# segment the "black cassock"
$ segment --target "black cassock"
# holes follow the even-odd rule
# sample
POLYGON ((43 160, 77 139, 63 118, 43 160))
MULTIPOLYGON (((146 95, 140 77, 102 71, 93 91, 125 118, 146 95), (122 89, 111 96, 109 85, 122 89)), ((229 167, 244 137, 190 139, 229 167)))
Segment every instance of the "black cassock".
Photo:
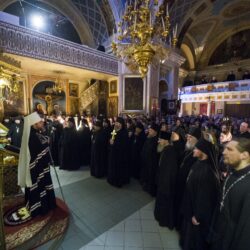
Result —
POLYGON ((91 152, 91 132, 89 128, 87 127, 82 127, 78 132, 79 142, 80 160, 81 166, 83 165, 85 166, 90 164, 91 152))
POLYGON ((134 138, 133 145, 132 143, 131 158, 131 172, 133 177, 137 179, 141 178, 140 177, 141 167, 141 152, 146 139, 146 136, 144 131, 142 131, 139 135, 135 135, 134 138))
POLYGON ((18 124, 14 123, 12 123, 9 129, 7 137, 10 138, 11 138, 11 145, 12 145, 19 148, 21 147, 21 143, 23 130, 23 123, 18 124))
POLYGON ((58 121, 53 121, 50 125, 50 138, 51 140, 50 145, 52 157, 54 162, 55 166, 58 166, 59 164, 59 141, 63 131, 63 125, 58 121))
POLYGON ((135 138, 134 131, 133 129, 129 129, 129 131, 127 128, 129 140, 128 149, 129 165, 129 176, 132 177, 132 148, 134 141, 135 138))
POLYGON ((106 162, 107 158, 107 151, 108 143, 106 134, 104 130, 100 129, 99 131, 94 132, 92 137, 91 156, 90 171, 92 176, 94 176, 98 178, 100 178, 106 175, 107 171, 107 166, 106 162))
POLYGON ((207 241, 211 225, 212 217, 216 207, 218 203, 219 193, 219 185, 218 180, 215 175, 208 160, 201 161, 197 160, 192 167, 190 171, 189 175, 187 179, 186 189, 184 194, 182 206, 181 211, 184 217, 183 220, 181 232, 181 243, 184 250, 194 249, 195 250, 205 250, 209 248, 207 241), (192 217, 195 216, 196 220, 201 224, 197 226, 192 224, 192 217))
MULTIPOLYGON (((224 205, 220 211, 218 206, 217 212, 215 218, 215 223, 213 227, 214 231, 212 235, 212 250, 250 250, 250 175, 248 174, 245 178, 241 180, 232 187, 225 198, 224 205)), ((227 181, 225 191, 242 176, 250 171, 250 166, 238 171, 234 171, 227 181)))
POLYGON ((29 165, 32 183, 31 187, 25 189, 25 196, 26 206, 30 212, 32 217, 39 215, 44 215, 52 209, 56 207, 56 202, 55 195, 51 178, 50 173, 50 167, 49 165, 51 161, 49 150, 48 137, 43 135, 33 128, 31 128, 29 140, 30 157, 31 157, 29 165))
POLYGON ((180 230, 183 216, 181 213, 181 206, 184 192, 185 192, 186 187, 186 183, 188 175, 192 166, 195 162, 198 159, 193 157, 193 151, 188 150, 184 152, 184 157, 178 169, 177 179, 176 183, 176 187, 175 206, 175 214, 176 219, 175 220, 176 224, 175 226, 177 230, 180 230))
POLYGON ((109 163, 108 168, 107 181, 112 185, 117 187, 121 187, 123 185, 128 183, 129 181, 129 157, 128 159, 129 153, 128 151, 129 147, 129 142, 128 133, 126 129, 122 129, 118 131, 117 130, 117 135, 115 137, 113 145, 109 145, 109 163))
POLYGON ((159 155, 157 152, 158 138, 156 135, 155 137, 147 138, 142 149, 141 156, 141 161, 142 165, 140 181, 144 190, 151 194, 153 196, 157 195, 156 194, 156 172, 158 167, 158 163, 159 155))
POLYGON ((66 127, 65 129, 64 127, 59 143, 59 161, 60 169, 69 170, 75 170, 80 168, 80 154, 78 144, 78 137, 77 132, 74 128, 70 128, 66 127))
POLYGON ((159 163, 159 168, 157 174, 157 193, 154 214, 156 219, 159 223, 160 226, 165 226, 169 228, 169 229, 173 229, 175 224, 174 207, 175 195, 176 191, 176 181, 178 170, 178 166, 177 162, 178 160, 177 153, 174 147, 170 145, 165 147, 160 156, 159 163))

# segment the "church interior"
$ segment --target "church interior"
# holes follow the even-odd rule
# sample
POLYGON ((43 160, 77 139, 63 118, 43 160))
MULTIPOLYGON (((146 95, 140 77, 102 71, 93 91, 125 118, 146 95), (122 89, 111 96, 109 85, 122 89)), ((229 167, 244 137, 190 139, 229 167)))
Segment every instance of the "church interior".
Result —
MULTIPOLYGON (((204 117, 217 119, 240 120, 250 121, 250 0, 57 0, 0 0, 0 163, 0 249, 15 249, 26 250, 30 249, 91 250, 180 250, 178 233, 165 227, 160 227, 154 217, 154 197, 143 191, 138 180, 131 178, 130 183, 121 188, 114 187, 108 184, 105 178, 93 178, 89 168, 90 162, 81 162, 80 167, 76 169, 63 169, 56 160, 50 171, 56 196, 57 208, 46 215, 34 218, 24 216, 22 223, 12 221, 13 207, 20 209, 24 199, 23 190, 17 184, 19 150, 22 138, 20 137, 17 145, 9 146, 16 138, 9 140, 10 122, 16 125, 14 138, 19 132, 19 125, 27 115, 37 112, 48 119, 55 116, 60 117, 59 122, 72 118, 77 129, 81 129, 82 120, 87 120, 90 130, 100 117, 115 122, 117 118, 134 119, 139 117, 160 122, 164 120, 171 122, 178 117, 204 117)), ((72 134, 69 150, 76 151, 72 134)))

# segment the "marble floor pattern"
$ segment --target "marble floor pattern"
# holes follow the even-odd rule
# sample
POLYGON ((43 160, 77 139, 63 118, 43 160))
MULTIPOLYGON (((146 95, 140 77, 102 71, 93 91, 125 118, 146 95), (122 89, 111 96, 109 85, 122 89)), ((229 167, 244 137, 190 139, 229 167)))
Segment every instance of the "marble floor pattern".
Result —
MULTIPOLYGON (((132 179, 129 185, 119 188, 115 188, 109 185, 105 179, 97 179, 90 176, 88 167, 84 167, 77 171, 67 171, 56 169, 62 188, 66 202, 70 209, 71 215, 69 226, 64 238, 58 243, 54 244, 50 242, 36 249, 39 250, 57 249, 62 250, 157 250, 175 250, 180 249, 178 242, 178 235, 175 231, 171 231, 166 228, 159 226, 153 215, 154 199, 142 190, 138 182, 132 179)), ((60 191, 54 170, 52 168, 51 173, 57 197, 61 197, 60 191)))

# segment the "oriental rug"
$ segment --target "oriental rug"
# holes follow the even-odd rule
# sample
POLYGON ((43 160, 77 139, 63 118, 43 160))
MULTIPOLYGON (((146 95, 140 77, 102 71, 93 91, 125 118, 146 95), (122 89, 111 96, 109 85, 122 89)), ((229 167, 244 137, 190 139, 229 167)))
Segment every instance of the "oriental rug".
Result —
MULTIPOLYGON (((15 249, 22 250, 34 249, 39 246, 44 244, 49 241, 56 238, 59 240, 64 234, 67 228, 69 221, 69 210, 66 204, 61 200, 57 198, 57 207, 44 216, 38 216, 20 225, 13 226, 7 225, 4 226, 6 247, 7 250, 15 249)), ((23 195, 18 197, 14 197, 7 200, 6 201, 3 208, 4 214, 8 214, 8 212, 24 204, 24 199, 23 195)))

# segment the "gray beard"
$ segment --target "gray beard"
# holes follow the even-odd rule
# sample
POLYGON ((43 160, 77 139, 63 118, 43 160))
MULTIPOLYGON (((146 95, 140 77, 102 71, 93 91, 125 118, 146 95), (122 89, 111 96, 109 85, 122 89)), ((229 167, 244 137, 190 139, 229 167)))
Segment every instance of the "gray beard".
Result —
POLYGON ((157 152, 160 153, 163 151, 166 146, 165 145, 163 146, 159 144, 157 146, 157 152))
POLYGON ((194 149, 194 145, 190 144, 191 143, 186 142, 185 147, 185 149, 190 151, 194 149))

